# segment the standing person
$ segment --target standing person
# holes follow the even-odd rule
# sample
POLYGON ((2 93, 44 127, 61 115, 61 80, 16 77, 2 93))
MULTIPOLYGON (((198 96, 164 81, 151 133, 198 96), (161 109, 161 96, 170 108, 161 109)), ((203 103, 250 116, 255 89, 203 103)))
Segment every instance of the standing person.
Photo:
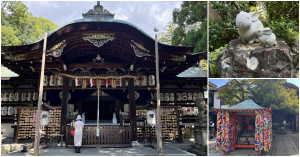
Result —
POLYGON ((215 125, 213 121, 211 119, 209 126, 210 133, 210 137, 213 138, 215 133, 215 125))
POLYGON ((75 124, 75 130, 74 141, 75 151, 76 153, 80 153, 80 148, 82 144, 83 129, 84 125, 82 121, 82 119, 80 115, 77 115, 76 121, 75 124))

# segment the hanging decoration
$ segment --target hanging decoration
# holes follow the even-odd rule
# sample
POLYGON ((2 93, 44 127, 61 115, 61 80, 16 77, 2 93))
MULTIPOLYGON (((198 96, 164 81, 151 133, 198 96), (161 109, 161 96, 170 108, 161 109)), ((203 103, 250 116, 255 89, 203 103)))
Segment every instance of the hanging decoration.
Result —
POLYGON ((265 110, 261 111, 256 111, 257 117, 256 115, 255 125, 256 129, 255 130, 255 151, 259 153, 265 152, 269 152, 271 148, 272 136, 272 117, 270 111, 272 110, 265 110))
POLYGON ((150 51, 140 44, 136 42, 133 40, 131 40, 131 43, 133 44, 130 44, 131 46, 134 50, 136 56, 139 57, 152 56, 150 55, 149 54, 150 51))
POLYGON ((112 78, 116 79, 131 78, 137 79, 139 77, 137 76, 128 75, 118 76, 80 76, 72 75, 64 73, 59 73, 61 74, 57 74, 63 76, 70 78, 77 79, 112 79, 112 78))
POLYGON ((217 132, 216 147, 218 151, 222 151, 223 153, 228 152, 232 150, 232 140, 233 135, 232 131, 233 131, 232 119, 230 113, 227 111, 219 111, 217 117, 217 132))

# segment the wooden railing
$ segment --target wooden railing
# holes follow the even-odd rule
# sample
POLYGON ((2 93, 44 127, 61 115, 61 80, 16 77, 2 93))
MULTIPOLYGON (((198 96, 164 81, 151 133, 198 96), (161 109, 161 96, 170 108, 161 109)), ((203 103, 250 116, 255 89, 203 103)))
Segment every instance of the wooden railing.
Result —
MULTIPOLYGON (((82 144, 83 146, 94 147, 127 147, 131 146, 131 139, 130 126, 123 126, 125 127, 119 126, 101 126, 100 129, 100 136, 96 137, 96 126, 88 126, 83 128, 83 139, 82 144)), ((74 145, 74 136, 72 136, 70 132, 72 127, 68 126, 66 130, 66 141, 67 145, 74 145)))

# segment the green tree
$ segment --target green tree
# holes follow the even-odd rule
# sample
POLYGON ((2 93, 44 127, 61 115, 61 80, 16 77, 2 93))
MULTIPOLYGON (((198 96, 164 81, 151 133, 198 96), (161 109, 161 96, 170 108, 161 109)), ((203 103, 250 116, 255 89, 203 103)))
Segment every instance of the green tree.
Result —
POLYGON ((248 80, 242 79, 244 80, 234 80, 228 81, 228 83, 219 89, 218 93, 218 97, 225 102, 225 104, 232 106, 248 98, 247 94, 253 94, 253 99, 256 103, 265 107, 270 107, 274 110, 291 114, 295 114, 299 113, 299 99, 297 96, 296 90, 289 88, 284 87, 283 85, 287 80, 280 80, 276 79, 272 80, 252 79, 248 80))
POLYGON ((173 12, 173 23, 177 25, 177 26, 174 31, 171 44, 173 45, 188 46, 195 46, 194 52, 199 52, 208 50, 207 49, 207 22, 206 18, 207 12, 207 2, 189 1, 185 1, 181 4, 181 8, 176 8, 173 12))
POLYGON ((165 27, 163 32, 160 32, 158 35, 158 41, 165 44, 171 45, 171 42, 174 31, 176 27, 174 23, 171 20, 165 27))
POLYGON ((42 17, 34 17, 31 12, 28 11, 28 7, 24 4, 22 2, 16 1, 4 1, 2 2, 1 3, 1 27, 4 29, 1 29, 1 44, 4 45, 23 45, 30 44, 35 42, 43 36, 45 27, 49 27, 51 31, 52 30, 53 30, 58 27, 58 26, 51 21, 42 17))

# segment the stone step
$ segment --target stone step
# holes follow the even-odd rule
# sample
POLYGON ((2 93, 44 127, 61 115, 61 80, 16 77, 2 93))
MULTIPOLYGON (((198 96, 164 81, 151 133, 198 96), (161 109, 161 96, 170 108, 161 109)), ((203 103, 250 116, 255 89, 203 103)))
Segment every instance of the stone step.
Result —
POLYGON ((2 144, 1 147, 1 156, 3 156, 9 153, 9 152, 18 151, 19 151, 24 144, 2 144))

